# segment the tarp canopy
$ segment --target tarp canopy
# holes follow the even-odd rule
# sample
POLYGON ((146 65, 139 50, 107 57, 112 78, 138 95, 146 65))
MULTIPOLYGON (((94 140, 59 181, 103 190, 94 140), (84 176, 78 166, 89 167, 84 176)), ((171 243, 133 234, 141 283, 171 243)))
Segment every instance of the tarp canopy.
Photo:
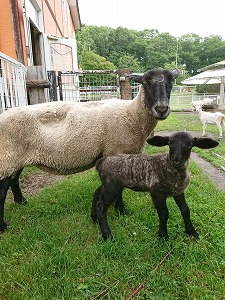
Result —
POLYGON ((220 109, 225 107, 224 100, 224 91, 225 73, 225 69, 224 64, 219 64, 220 63, 225 62, 223 61, 218 63, 218 66, 215 64, 204 68, 202 68, 207 70, 203 72, 202 72, 183 81, 180 83, 187 85, 207 84, 220 84, 220 96, 219 105, 220 109), (215 67, 212 70, 211 67, 215 67))
POLYGON ((202 72, 183 81, 182 80, 182 84, 190 85, 203 84, 220 84, 222 80, 223 77, 225 77, 225 68, 220 68, 222 69, 209 70, 202 72))

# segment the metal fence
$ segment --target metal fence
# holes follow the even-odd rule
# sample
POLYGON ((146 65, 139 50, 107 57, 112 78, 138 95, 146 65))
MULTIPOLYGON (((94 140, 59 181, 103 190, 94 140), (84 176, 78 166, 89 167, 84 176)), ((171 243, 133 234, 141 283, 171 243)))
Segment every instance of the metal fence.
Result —
MULTIPOLYGON (((177 87, 175 87, 172 91, 170 99, 170 104, 171 110, 176 111, 188 111, 192 109, 192 101, 202 100, 205 98, 209 98, 215 101, 213 103, 218 105, 219 98, 219 94, 212 94, 204 93, 200 94, 190 93, 185 93, 179 92, 183 90, 181 89, 177 89, 177 87)), ((134 98, 138 92, 139 88, 139 84, 131 82, 132 92, 132 98, 134 98)))
POLYGON ((0 113, 1 113, 9 108, 18 106, 27 105, 28 103, 27 99, 26 84, 25 75, 26 77, 26 68, 20 63, 4 54, 0 52, 0 113))
POLYGON ((117 72, 113 70, 86 70, 84 71, 80 71, 72 72, 74 71, 62 72, 58 72, 58 96, 60 100, 65 101, 89 101, 106 99, 111 98, 120 98, 120 92, 117 72))

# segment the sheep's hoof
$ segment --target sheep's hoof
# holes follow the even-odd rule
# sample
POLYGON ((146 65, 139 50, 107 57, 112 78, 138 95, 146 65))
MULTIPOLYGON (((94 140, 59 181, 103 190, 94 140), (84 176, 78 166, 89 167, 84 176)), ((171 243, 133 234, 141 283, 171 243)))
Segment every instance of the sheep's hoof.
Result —
POLYGON ((159 240, 162 241, 168 241, 169 240, 169 236, 167 235, 163 235, 165 236, 159 236, 159 240))
POLYGON ((0 225, 0 232, 3 232, 7 230, 7 225, 4 221, 3 224, 0 225))

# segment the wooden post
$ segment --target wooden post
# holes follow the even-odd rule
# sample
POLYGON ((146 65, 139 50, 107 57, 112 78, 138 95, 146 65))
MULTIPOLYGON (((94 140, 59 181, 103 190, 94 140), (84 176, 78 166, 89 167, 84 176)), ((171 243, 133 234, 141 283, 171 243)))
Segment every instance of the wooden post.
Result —
POLYGON ((129 80, 129 76, 131 73, 129 69, 128 68, 124 68, 117 71, 117 73, 119 76, 119 80, 120 90, 121 98, 127 100, 133 99, 132 98, 132 89, 129 80))
POLYGON ((49 82, 46 78, 46 75, 44 71, 42 66, 28 66, 27 69, 27 74, 28 76, 26 84, 28 89, 29 103, 30 104, 35 104, 47 102, 45 98, 44 88, 48 88, 50 86, 49 82))
POLYGON ((224 97, 224 93, 225 77, 223 76, 221 76, 220 91, 220 97, 218 105, 219 110, 220 109, 224 109, 225 107, 224 97))
POLYGON ((59 100, 57 98, 57 90, 56 75, 56 71, 47 71, 49 83, 50 83, 49 90, 49 95, 50 101, 55 101, 59 100))

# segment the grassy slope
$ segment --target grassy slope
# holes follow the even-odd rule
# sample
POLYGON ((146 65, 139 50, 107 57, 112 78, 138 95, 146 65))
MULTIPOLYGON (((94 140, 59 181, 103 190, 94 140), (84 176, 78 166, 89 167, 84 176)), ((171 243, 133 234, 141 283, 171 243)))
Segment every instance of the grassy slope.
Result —
MULTIPOLYGON (((190 207, 193 222, 201 236, 198 242, 187 237, 184 233, 183 223, 179 211, 172 199, 168 199, 168 205, 170 213, 168 228, 170 236, 169 242, 159 241, 157 237, 158 221, 157 215, 149 196, 144 193, 136 193, 128 190, 124 191, 124 198, 129 214, 123 217, 117 215, 112 207, 109 211, 109 222, 115 237, 114 241, 102 242, 97 225, 93 225, 90 216, 91 202, 95 188, 100 184, 96 172, 92 170, 75 175, 61 182, 57 182, 41 191, 38 195, 29 199, 29 206, 19 206, 9 201, 6 204, 5 218, 10 226, 8 231, 0 236, 0 299, 91 299, 101 291, 115 284, 102 299, 124 299, 141 283, 148 277, 147 283, 135 299, 158 299, 163 300, 174 299, 224 299, 225 293, 225 262, 224 258, 225 240, 225 216, 224 209, 225 193, 218 190, 192 161, 190 167, 191 177, 191 183, 186 193, 187 201, 190 207), (174 246, 174 251, 163 265, 154 274, 153 270, 158 263, 174 246)), ((174 123, 168 120, 158 124, 158 129, 162 126, 165 131, 166 122, 174 123)), ((177 122, 180 117, 170 116, 177 122)))

